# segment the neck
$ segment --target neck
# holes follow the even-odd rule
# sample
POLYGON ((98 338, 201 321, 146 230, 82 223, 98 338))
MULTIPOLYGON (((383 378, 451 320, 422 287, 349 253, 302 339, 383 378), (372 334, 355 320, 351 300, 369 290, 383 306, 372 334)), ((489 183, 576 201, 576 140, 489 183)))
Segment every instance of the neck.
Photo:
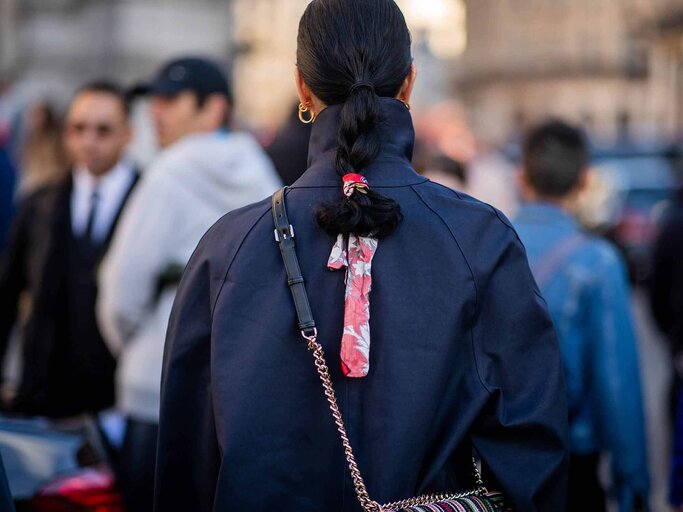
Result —
MULTIPOLYGON (((395 98, 379 98, 380 104, 380 113, 376 128, 380 142, 379 152, 375 159, 362 169, 354 169, 358 173, 364 175, 369 181, 371 186, 399 186, 424 182, 427 179, 419 175, 412 169, 411 162, 415 136, 410 113, 404 104, 395 98)), ((341 176, 336 164, 336 157, 338 146, 338 137, 341 120, 340 115, 342 105, 330 105, 321 112, 312 126, 309 148, 308 170, 297 183, 298 186, 324 186, 341 187, 341 176)))
MULTIPOLYGON (((380 156, 389 155, 405 158, 410 161, 412 159, 414 140, 415 136, 410 113, 403 103, 393 98, 380 97, 381 113, 376 129, 379 130, 382 147, 380 156)), ((338 135, 340 120, 341 104, 328 106, 321 111, 312 127, 309 149, 309 165, 321 155, 335 150, 338 146, 338 135)))
POLYGON ((85 172, 92 177, 98 180, 108 174, 114 169, 116 168, 120 161, 120 160, 109 166, 104 166, 98 169, 94 169, 89 167, 85 165, 77 165, 76 168, 77 169, 85 172))

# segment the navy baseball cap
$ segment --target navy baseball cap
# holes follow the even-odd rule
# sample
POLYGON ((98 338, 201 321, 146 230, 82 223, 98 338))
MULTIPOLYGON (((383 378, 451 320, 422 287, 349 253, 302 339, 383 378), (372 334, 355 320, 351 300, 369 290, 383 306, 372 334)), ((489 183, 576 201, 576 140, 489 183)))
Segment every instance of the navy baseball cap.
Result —
POLYGON ((140 83, 131 89, 130 94, 134 96, 150 94, 155 95, 172 96, 184 91, 193 91, 202 98, 213 94, 220 94, 226 97, 228 102, 232 104, 232 93, 226 77, 217 64, 207 59, 199 57, 185 57, 173 60, 164 65, 154 78, 147 82, 140 83))

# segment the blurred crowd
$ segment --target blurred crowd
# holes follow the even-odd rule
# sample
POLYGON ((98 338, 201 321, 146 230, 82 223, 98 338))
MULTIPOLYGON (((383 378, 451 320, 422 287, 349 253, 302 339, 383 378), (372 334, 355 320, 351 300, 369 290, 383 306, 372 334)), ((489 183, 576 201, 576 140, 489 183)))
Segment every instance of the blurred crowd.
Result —
MULTIPOLYGON (((0 357, 4 374, 1 396, 3 414, 60 419, 86 414, 97 417, 109 444, 128 512, 151 510, 159 402, 159 388, 166 324, 183 269, 204 232, 225 213, 268 196, 283 184, 292 184, 306 169, 310 125, 300 122, 295 104, 288 120, 270 137, 256 137, 240 129, 232 115, 234 102, 229 80, 217 64, 198 56, 171 60, 148 79, 130 88, 105 80, 83 84, 73 95, 65 114, 42 101, 23 109, 0 128, 0 357), (134 135, 131 106, 146 97, 160 152, 144 169, 130 158, 129 147, 134 135)), ((605 510, 608 495, 622 512, 648 509, 650 482, 641 360, 631 302, 633 289, 648 294, 652 316, 670 344, 672 373, 670 421, 674 430, 669 500, 683 511, 683 393, 679 393, 683 364, 683 194, 678 192, 681 157, 673 148, 594 148, 581 128, 556 119, 521 129, 516 139, 503 147, 487 147, 470 133, 456 102, 413 113, 417 138, 414 160, 416 170, 435 182, 493 204, 510 218, 527 250, 532 271, 555 324, 565 362, 571 431, 570 509, 594 502, 596 510, 605 510), (609 458, 611 470, 607 478, 601 474, 600 461, 609 458)))

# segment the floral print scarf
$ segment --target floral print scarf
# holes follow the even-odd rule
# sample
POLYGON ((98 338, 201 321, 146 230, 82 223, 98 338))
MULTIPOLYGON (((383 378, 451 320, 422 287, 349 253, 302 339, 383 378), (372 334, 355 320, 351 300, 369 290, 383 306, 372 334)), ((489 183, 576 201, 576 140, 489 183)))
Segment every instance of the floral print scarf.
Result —
POLYGON ((346 283, 344 325, 341 346, 341 363, 344 374, 348 377, 365 377, 369 370, 370 328, 369 322, 370 318, 369 297, 372 283, 371 272, 373 258, 378 246, 378 239, 370 237, 360 237, 352 234, 344 236, 340 234, 331 252, 328 262, 328 268, 333 271, 346 267, 345 285, 346 283))

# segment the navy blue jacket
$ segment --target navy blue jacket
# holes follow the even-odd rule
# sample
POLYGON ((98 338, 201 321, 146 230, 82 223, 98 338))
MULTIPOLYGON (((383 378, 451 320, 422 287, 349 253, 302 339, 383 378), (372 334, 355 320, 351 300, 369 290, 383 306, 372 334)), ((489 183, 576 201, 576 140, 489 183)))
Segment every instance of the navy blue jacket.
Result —
MULTIPOLYGON (((288 212, 296 233, 297 252, 351 442, 372 499, 382 503, 427 492, 471 489, 470 459, 473 444, 489 470, 484 482, 505 492, 518 512, 564 510, 567 451, 567 411, 560 353, 547 309, 535 286, 522 245, 507 219, 494 208, 435 184, 416 174, 410 164, 414 135, 409 111, 399 101, 383 98, 381 122, 382 150, 375 162, 362 171, 376 190, 399 201, 405 218, 396 233, 380 241, 372 266, 370 372, 365 379, 344 378, 338 361, 343 319, 344 272, 330 272, 326 266, 333 243, 317 226, 313 215, 320 202, 337 200, 343 192, 334 165, 339 106, 325 108, 313 127, 307 171, 287 193, 288 212)), ((170 320, 164 360, 155 505, 155 511, 359 511, 341 445, 310 355, 298 332, 295 312, 273 229, 269 199, 225 215, 202 239, 185 272, 170 320)))

